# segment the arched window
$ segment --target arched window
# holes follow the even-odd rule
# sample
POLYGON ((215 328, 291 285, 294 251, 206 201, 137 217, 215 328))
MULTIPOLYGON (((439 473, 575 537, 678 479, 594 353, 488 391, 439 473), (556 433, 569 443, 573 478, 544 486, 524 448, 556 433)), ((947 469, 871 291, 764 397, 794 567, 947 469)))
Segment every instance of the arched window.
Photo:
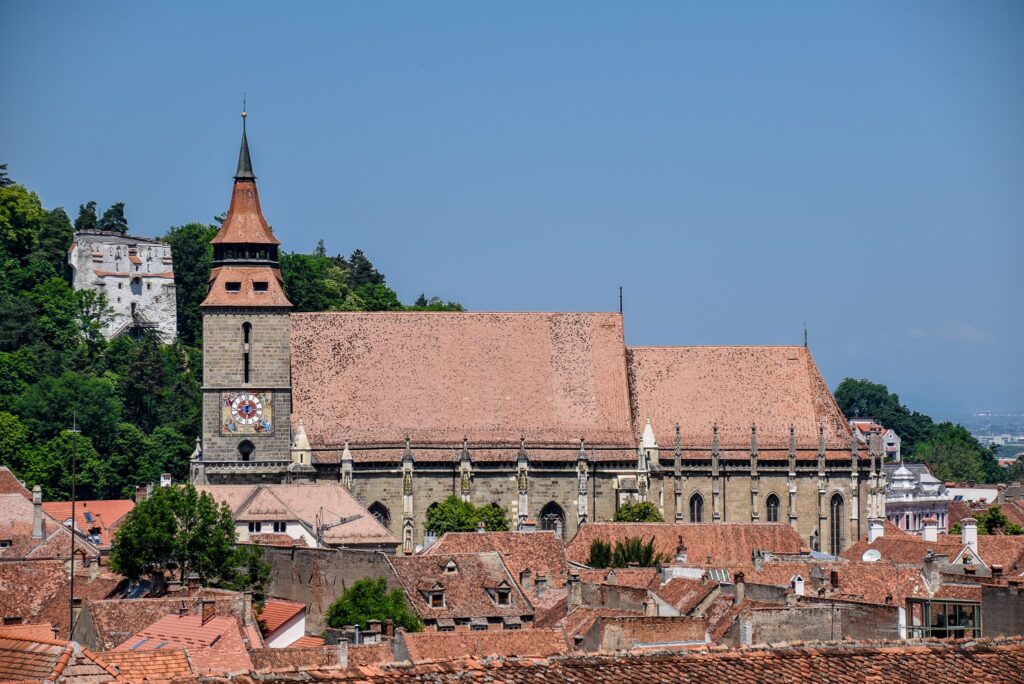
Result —
POLYGON ((250 461, 255 450, 254 444, 248 440, 244 440, 238 444, 238 448, 239 454, 242 461, 250 461))
POLYGON ((834 556, 838 556, 842 550, 843 515, 844 507, 843 497, 837 493, 831 498, 830 505, 830 554, 834 556))
POLYGON ((779 521, 780 499, 774 494, 770 494, 766 500, 766 510, 767 514, 766 518, 767 522, 774 523, 779 521))
POLYGON ((384 527, 390 529, 391 518, 389 510, 385 505, 378 501, 369 506, 368 510, 375 519, 384 527))
POLYGON ((689 500, 689 510, 690 514, 689 518, 691 523, 703 523, 703 512, 704 502, 702 496, 698 493, 694 493, 689 500))
POLYGON ((247 322, 242 324, 243 347, 243 367, 244 383, 248 384, 250 381, 250 346, 252 334, 252 328, 251 323, 247 322))
POLYGON ((541 509, 540 520, 542 530, 553 530, 559 538, 563 538, 565 523, 565 515, 563 509, 556 503, 552 501, 547 504, 541 509))

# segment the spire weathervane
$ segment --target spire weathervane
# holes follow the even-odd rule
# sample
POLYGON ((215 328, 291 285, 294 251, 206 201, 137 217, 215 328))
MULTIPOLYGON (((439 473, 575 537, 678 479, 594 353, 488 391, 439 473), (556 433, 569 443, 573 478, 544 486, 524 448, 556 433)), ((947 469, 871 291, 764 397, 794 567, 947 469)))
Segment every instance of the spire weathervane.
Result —
POLYGON ((246 122, 247 118, 246 94, 243 92, 243 106, 241 114, 243 125, 243 133, 238 164, 235 176, 235 180, 255 180, 247 140, 246 122))

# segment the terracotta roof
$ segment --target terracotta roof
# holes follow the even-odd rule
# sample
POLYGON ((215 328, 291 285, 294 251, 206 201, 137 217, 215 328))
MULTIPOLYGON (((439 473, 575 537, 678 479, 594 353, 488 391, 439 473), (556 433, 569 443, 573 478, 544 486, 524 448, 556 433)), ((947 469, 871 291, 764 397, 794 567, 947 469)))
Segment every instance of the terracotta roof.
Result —
POLYGON ((533 615, 534 609, 511 576, 498 553, 467 553, 469 554, 427 555, 387 558, 404 590, 412 608, 425 620, 483 617, 507 617, 533 615), (510 606, 497 605, 486 590, 502 586, 503 582, 511 590, 510 606), (435 589, 444 591, 444 608, 430 608, 425 593, 435 589), (450 573, 446 571, 449 561, 455 561, 456 571, 450 573))
POLYGON ((254 180, 239 180, 234 183, 228 214, 217 234, 211 242, 215 244, 264 244, 277 245, 281 242, 275 238, 262 213, 258 191, 254 180))
POLYGON ((819 372, 809 351, 805 347, 729 346, 691 347, 630 347, 627 351, 628 372, 633 393, 633 432, 638 435, 649 417, 660 447, 672 447, 676 422, 680 424, 683 445, 710 445, 713 425, 718 424, 720 445, 749 448, 751 441, 751 423, 758 424, 758 447, 788 447, 789 425, 794 424, 798 446, 817 449, 819 424, 825 423, 827 447, 850 450, 851 429, 819 372))
POLYGON ((927 598, 930 593, 919 568, 901 566, 892 561, 862 562, 858 561, 847 561, 767 562, 760 569, 744 568, 746 583, 788 586, 794 576, 801 576, 805 583, 805 594, 809 596, 817 595, 822 588, 826 597, 884 605, 889 604, 904 605, 907 597, 927 598), (831 574, 834 570, 839 587, 831 587, 831 574))
POLYGON ((678 610, 681 615, 687 615, 717 589, 718 585, 716 582, 677 577, 664 584, 655 584, 650 590, 661 599, 678 610))
POLYGON ((282 670, 288 668, 295 668, 315 666, 339 665, 338 646, 324 646, 322 640, 318 646, 310 647, 297 647, 293 644, 285 648, 272 648, 254 649, 250 653, 254 669, 258 671, 269 670, 282 670))
MULTIPOLYGON (((0 548, 0 559, 31 558, 35 559, 56 558, 68 558, 70 554, 71 534, 69 530, 44 512, 43 517, 43 539, 32 539, 32 530, 34 511, 33 503, 17 491, 12 493, 0 494, 0 539, 12 542, 5 548, 0 548)), ((97 558, 100 554, 99 549, 82 539, 77 539, 75 544, 78 557, 97 558)))
POLYGON ((521 436, 531 443, 574 444, 583 436, 588 443, 635 445, 630 426, 621 315, 606 313, 506 313, 380 312, 376 313, 302 313, 291 315, 293 419, 302 418, 313 446, 339 446, 345 441, 368 444, 402 443, 406 437, 423 444, 459 444, 467 436, 471 448, 498 444, 518 446, 521 436))
POLYGON ((1024 536, 996 535, 978 535, 978 555, 990 569, 993 564, 998 564, 1003 566, 1005 572, 1015 574, 1024 569, 1024 536))
POLYGON ((582 526, 566 547, 566 555, 569 561, 585 564, 589 557, 591 542, 598 538, 613 545, 630 537, 640 537, 645 541, 654 538, 656 550, 670 558, 674 557, 680 535, 687 549, 689 565, 704 567, 708 565, 707 558, 711 557, 710 566, 719 566, 749 563, 755 550, 794 554, 800 551, 803 542, 792 526, 782 523, 715 523, 693 524, 658 523, 589 523, 582 526))
POLYGON ((292 306, 284 291, 283 279, 278 269, 267 266, 222 266, 211 270, 208 293, 200 306, 205 308, 216 307, 280 307, 287 308, 292 306), (256 283, 260 283, 267 289, 257 290, 256 283))
POLYGON ((258 534, 250 534, 248 540, 248 544, 257 544, 261 546, 288 547, 309 547, 304 538, 295 538, 283 533, 260 533, 258 534))
POLYGON ((686 617, 619 615, 598 618, 599 639, 603 649, 612 650, 627 650, 637 648, 650 647, 671 642, 695 642, 704 643, 708 623, 704 619, 686 617))
POLYGON ((97 654, 97 660, 118 673, 121 678, 133 681, 142 681, 167 680, 175 678, 188 677, 194 673, 185 649, 176 647, 164 647, 158 650, 110 651, 97 654))
POLYGON ((588 570, 579 571, 581 582, 595 584, 605 584, 642 589, 646 589, 657 583, 659 575, 657 568, 639 568, 619 568, 588 570))
POLYGON ((977 584, 949 583, 944 583, 933 593, 932 598, 941 599, 962 600, 978 602, 982 602, 982 587, 977 584))
POLYGON ((294 649, 315 647, 324 645, 325 641, 322 636, 310 635, 305 635, 291 644, 290 647, 294 649))
POLYGON ((38 624, 20 624, 4 625, 0 626, 0 637, 6 637, 45 641, 54 639, 54 627, 48 623, 40 623, 38 624))
POLYGON ((196 670, 202 673, 218 674, 252 668, 252 662, 242 639, 238 619, 226 616, 215 616, 204 624, 201 615, 167 615, 133 635, 113 650, 118 651, 136 651, 159 650, 167 646, 179 646, 187 649, 196 670))
POLYGON ((545 657, 567 653, 568 645, 561 629, 526 629, 515 630, 435 632, 406 633, 402 635, 411 662, 452 660, 469 656, 476 657, 545 657))
POLYGON ((96 655, 72 642, 47 639, 27 639, 15 637, 0 637, 0 681, 8 682, 51 681, 79 684, 96 684, 115 680, 115 673, 96 661, 96 655))
POLYGON ((478 533, 474 532, 458 533, 449 532, 443 535, 425 551, 424 555, 445 555, 454 553, 499 552, 512 577, 519 583, 522 572, 529 569, 532 583, 540 576, 547 576, 550 589, 565 586, 567 571, 564 542, 552 532, 496 532, 478 533))
MULTIPOLYGON (((118 523, 124 516, 134 508, 134 502, 130 500, 97 500, 93 501, 76 501, 75 512, 76 517, 75 526, 80 533, 87 536, 92 529, 98 529, 100 547, 109 547, 112 542, 112 534, 118 523)), ((71 502, 43 502, 43 511, 63 525, 71 516, 71 502)))
POLYGON ((375 644, 368 644, 350 645, 348 648, 348 665, 350 668, 370 665, 375 665, 393 662, 394 658, 392 650, 392 646, 390 642, 380 642, 375 644))
POLYGON ((869 544, 866 537, 862 538, 843 552, 841 556, 852 561, 860 561, 866 551, 870 549, 877 550, 881 555, 882 560, 905 564, 917 564, 922 563, 929 550, 938 555, 949 555, 949 561, 953 561, 965 546, 953 537, 945 541, 941 539, 935 542, 929 542, 915 536, 902 537, 898 538, 886 535, 876 539, 873 543, 869 544))
POLYGON ((400 542, 339 483, 316 483, 312 484, 233 485, 207 485, 196 487, 200 492, 208 492, 218 501, 228 503, 237 522, 256 521, 302 521, 309 533, 314 534, 317 516, 321 514, 327 523, 356 516, 360 517, 324 531, 324 542, 329 545, 372 545, 395 546, 400 542))
MULTIPOLYGON (((615 608, 593 608, 582 606, 574 609, 563 618, 559 625, 567 637, 571 639, 578 635, 585 635, 600 617, 614 617, 629 614, 631 611, 615 608)), ((632 611, 636 615, 640 615, 641 611, 632 611)))
POLYGON ((306 610, 306 604, 279 599, 267 599, 259 616, 259 620, 262 624, 262 632, 265 637, 271 635, 293 618, 306 610))
POLYGON ((31 493, 6 466, 0 466, 0 494, 18 494, 31 502, 31 493))

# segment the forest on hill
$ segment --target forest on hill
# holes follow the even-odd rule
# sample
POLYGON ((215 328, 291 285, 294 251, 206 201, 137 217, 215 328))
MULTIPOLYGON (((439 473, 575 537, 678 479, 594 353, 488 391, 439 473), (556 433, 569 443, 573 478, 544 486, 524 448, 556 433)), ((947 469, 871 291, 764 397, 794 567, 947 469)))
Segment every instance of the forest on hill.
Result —
MULTIPOLYGON (((200 304, 206 292, 212 257, 211 240, 224 216, 218 217, 210 224, 192 223, 172 228, 159 238, 172 245, 176 286, 178 339, 165 345, 152 335, 135 340, 124 336, 108 341, 99 333, 108 307, 103 294, 73 290, 66 255, 76 228, 130 232, 124 203, 115 203, 100 214, 95 202, 82 203, 74 222, 63 208, 45 209, 37 194, 10 179, 5 165, 0 165, 0 462, 31 486, 40 484, 46 501, 69 498, 72 453, 77 457, 77 497, 84 499, 132 497, 136 486, 158 481, 161 473, 168 472, 179 482, 187 476, 188 459, 200 430, 202 351, 200 304)), ((357 249, 348 256, 329 256, 322 241, 312 254, 283 253, 280 260, 285 286, 296 311, 464 310, 460 304, 422 295, 410 306, 403 305, 367 256, 357 249)))

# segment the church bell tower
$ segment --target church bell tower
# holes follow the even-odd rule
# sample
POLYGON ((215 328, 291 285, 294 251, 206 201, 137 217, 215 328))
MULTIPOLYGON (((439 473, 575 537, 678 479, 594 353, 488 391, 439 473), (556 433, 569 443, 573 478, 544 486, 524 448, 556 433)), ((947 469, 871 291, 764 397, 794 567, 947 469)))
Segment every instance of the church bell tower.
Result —
POLYGON ((285 294, 278 259, 279 244, 262 214, 246 134, 243 111, 243 134, 228 216, 212 241, 214 252, 208 293, 201 306, 203 317, 203 425, 202 454, 193 466, 193 481, 245 483, 283 474, 290 460, 290 422, 291 402, 289 324, 291 304, 285 294))

